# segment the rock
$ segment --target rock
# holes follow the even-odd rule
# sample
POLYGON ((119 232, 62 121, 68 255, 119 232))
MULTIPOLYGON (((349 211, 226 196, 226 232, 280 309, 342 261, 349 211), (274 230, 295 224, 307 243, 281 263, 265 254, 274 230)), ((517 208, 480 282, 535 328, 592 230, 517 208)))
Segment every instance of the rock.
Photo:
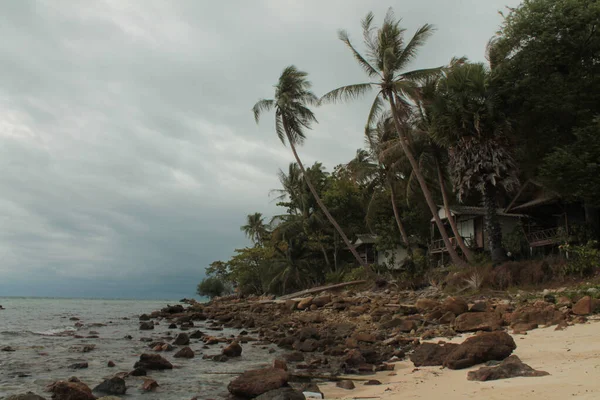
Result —
POLYGON ((491 312, 475 312, 473 313, 465 313, 458 316, 454 322, 454 327, 455 331, 460 332, 489 331, 498 330, 502 324, 502 319, 497 313, 491 312))
POLYGON ((71 369, 84 369, 89 367, 88 362, 80 362, 69 365, 70 370, 71 369))
POLYGON ((521 334, 531 330, 536 329, 538 328, 538 324, 534 323, 518 323, 511 326, 515 334, 521 334))
POLYGON ((266 392, 255 398, 257 400, 305 400, 305 396, 301 393, 297 391, 290 387, 284 387, 277 389, 266 392))
POLYGON ((330 295, 326 295, 322 296, 316 297, 312 300, 312 304, 315 305, 320 308, 321 307, 323 307, 328 304, 331 303, 332 299, 330 295))
POLYGON ((113 378, 107 379, 98 385, 93 389, 93 392, 105 393, 108 394, 121 395, 126 393, 127 388, 125 382, 125 380, 119 377, 111 377, 113 378))
POLYGON ((347 352, 347 354, 343 357, 342 361, 344 365, 348 367, 357 367, 362 364, 366 363, 366 360, 359 349, 352 349, 347 352))
POLYGON ((50 385, 48 389, 49 392, 53 393, 52 398, 55 400, 96 400, 96 398, 89 387, 80 381, 74 381, 72 379, 69 381, 58 381, 50 385))
POLYGON ((142 368, 146 370, 157 370, 172 369, 173 365, 163 357, 157 354, 142 354, 139 361, 135 363, 134 368, 142 368))
POLYGON ((4 346, 6 347, 2 347, 1 351, 6 352, 15 352, 16 350, 10 346, 4 346))
POLYGON ((131 372, 127 375, 134 376, 146 376, 147 374, 147 373, 146 369, 137 367, 139 368, 136 368, 131 372))
POLYGON ((153 330, 154 328, 154 323, 152 322, 141 322, 139 328, 141 330, 153 330))
POLYGON ((108 367, 115 367, 115 363, 112 361, 108 361, 107 366, 108 367))
POLYGON ((174 345, 187 346, 190 342, 189 336, 185 333, 179 333, 173 342, 174 345))
POLYGON ((571 299, 565 296, 562 296, 557 299, 557 301, 556 306, 560 308, 561 307, 565 307, 565 306, 569 307, 573 304, 572 303, 571 299))
POLYGON ((6 398, 6 400, 45 400, 44 398, 32 392, 28 392, 24 394, 13 395, 6 398))
POLYGON ((247 371, 230 382, 228 386, 228 389, 231 394, 247 398, 251 398, 256 397, 264 393, 281 388, 287 384, 289 377, 288 373, 280 369, 272 368, 262 368, 264 369, 259 369, 247 371))
POLYGON ((189 338, 194 339, 200 339, 206 335, 202 332, 198 330, 197 330, 193 332, 189 335, 189 338))
POLYGON ((461 369, 470 367, 474 365, 492 360, 502 360, 510 356, 516 345, 512 337, 505 332, 500 331, 494 332, 484 332, 476 336, 470 337, 448 354, 443 365, 451 369, 461 369))
POLYGON ((176 314, 184 312, 185 310, 183 306, 178 304, 173 306, 168 305, 165 308, 161 309, 161 312, 171 314, 176 314))
POLYGON ((222 350, 222 354, 228 357, 240 357, 242 353, 242 348, 241 346, 238 342, 234 341, 232 343, 227 346, 222 350))
POLYGON ((141 389, 143 391, 155 391, 159 386, 159 385, 154 379, 146 378, 148 379, 144 379, 141 389))
POLYGON ((592 298, 589 296, 585 296, 579 300, 572 308, 572 312, 576 315, 588 315, 592 313, 592 298))
POLYGON ((431 311, 439 306, 438 302, 434 300, 426 298, 421 298, 416 301, 415 306, 418 311, 422 313, 431 311))
POLYGON ((355 339, 359 342, 372 343, 376 343, 377 339, 374 334, 370 333, 361 332, 354 335, 354 339, 355 339))
POLYGON ((349 380, 343 380, 336 383, 336 385, 337 387, 342 388, 347 390, 351 390, 355 389, 355 386, 353 382, 349 380))
POLYGON ((310 308, 313 298, 311 297, 301 299, 297 305, 297 309, 302 310, 304 310, 310 308))
POLYGON ((457 316, 467 312, 468 310, 468 305, 466 301, 462 298, 458 297, 449 297, 443 302, 442 307, 446 312, 450 312, 457 316))
POLYGON ((283 369, 281 370, 287 371, 288 369, 287 363, 285 360, 281 359, 274 359, 273 362, 272 367, 278 369, 283 369))
POLYGON ((363 384, 366 386, 377 385, 381 385, 382 383, 378 380, 369 380, 363 384))
POLYGON ((438 319, 438 322, 442 324, 449 324, 453 323, 456 317, 456 316, 453 312, 449 311, 444 314, 438 319))
POLYGON ((487 303, 484 301, 476 301, 476 302, 469 306, 469 311, 472 312, 486 312, 487 310, 487 303))
POLYGON ((528 365, 523 363, 516 355, 512 355, 507 358, 498 365, 493 367, 482 367, 475 371, 468 372, 467 379, 477 381, 485 381, 511 378, 516 377, 537 377, 550 375, 548 372, 535 370, 528 365))
POLYGON ((305 352, 313 352, 319 349, 319 343, 317 340, 313 339, 308 339, 301 342, 300 341, 296 341, 293 346, 294 349, 298 351, 305 352))
POLYGON ((183 348, 176 353, 175 353, 173 357, 176 358, 187 358, 189 359, 194 358, 195 354, 191 348, 187 346, 183 348))
POLYGON ((177 329, 177 325, 173 323, 169 325, 168 328, 169 329, 177 329))
POLYGON ((393 318, 381 326, 386 329, 397 328, 401 332, 407 333, 417 329, 418 325, 416 321, 411 319, 393 318))
POLYGON ((300 362, 305 360, 305 357, 303 353, 298 351, 297 351, 282 355, 287 362, 300 362))
POLYGON ((150 320, 150 316, 146 314, 143 314, 139 316, 139 320, 142 321, 148 321, 150 320))
POLYGON ((415 366, 415 367, 428 366, 442 366, 447 356, 459 346, 458 344, 447 343, 443 344, 425 343, 421 343, 409 357, 415 366))
POLYGON ((523 306, 513 312, 511 319, 511 326, 520 323, 534 323, 540 326, 549 326, 558 324, 565 319, 564 314, 558 310, 556 310, 554 305, 542 302, 537 306, 523 306))
POLYGON ((301 341, 309 339, 320 339, 320 335, 318 330, 314 327, 307 327, 298 331, 295 336, 297 339, 301 341))
POLYGON ((556 304, 556 297, 552 294, 545 294, 543 298, 545 302, 549 303, 556 304))

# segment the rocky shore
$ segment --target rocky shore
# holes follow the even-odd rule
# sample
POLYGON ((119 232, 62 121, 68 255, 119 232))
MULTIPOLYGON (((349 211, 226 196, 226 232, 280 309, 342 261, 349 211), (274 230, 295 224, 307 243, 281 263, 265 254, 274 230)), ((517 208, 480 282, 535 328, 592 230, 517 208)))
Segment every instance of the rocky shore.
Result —
MULTIPOLYGON (((513 335, 525 335, 536 328, 554 326, 556 330, 568 329, 570 325, 586 323, 588 315, 600 310, 600 302, 588 296, 580 296, 575 303, 557 291, 513 298, 505 293, 468 296, 447 296, 433 288, 418 292, 401 292, 382 284, 373 288, 363 287, 341 291, 325 291, 311 296, 282 300, 271 298, 240 299, 235 297, 221 298, 205 304, 190 301, 139 316, 139 330, 151 332, 157 326, 168 325, 175 335, 159 339, 147 337, 147 350, 129 371, 116 373, 92 389, 76 378, 55 382, 47 388, 54 400, 114 399, 126 393, 127 388, 135 385, 148 392, 156 390, 161 382, 147 377, 150 371, 173 369, 176 359, 195 358, 199 349, 205 362, 227 363, 243 355, 245 347, 264 348, 265 362, 263 368, 247 371, 233 371, 222 375, 232 399, 300 399, 310 396, 321 398, 322 392, 319 386, 329 382, 350 391, 359 384, 380 385, 374 374, 393 376, 396 363, 409 360, 415 368, 435 366, 456 370, 485 364, 462 379, 485 381, 520 376, 531 377, 548 375, 546 371, 539 371, 522 362, 513 352, 518 347, 513 335), (237 330, 237 335, 222 335, 223 328, 237 330), (468 333, 473 335, 457 343, 457 336, 468 333), (282 349, 278 356, 273 355, 273 344, 282 349), (204 330, 196 329, 200 323, 204 330)), ((44 399, 32 393, 8 397, 9 400, 44 399)))

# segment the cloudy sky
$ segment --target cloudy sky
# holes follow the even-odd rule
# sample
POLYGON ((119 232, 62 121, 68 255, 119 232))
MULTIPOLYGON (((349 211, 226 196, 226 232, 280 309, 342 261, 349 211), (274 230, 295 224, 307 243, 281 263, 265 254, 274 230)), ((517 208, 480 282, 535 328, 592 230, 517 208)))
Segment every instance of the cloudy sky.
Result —
MULTIPOLYGON (((234 248, 248 244, 239 229, 246 214, 259 211, 270 215, 274 209, 267 192, 277 186, 276 172, 292 160, 291 152, 277 141, 270 115, 256 127, 250 109, 259 97, 272 97, 273 85, 284 67, 293 64, 309 72, 318 96, 340 85, 361 82, 365 77, 335 33, 344 27, 359 44, 361 18, 371 9, 380 21, 391 4, 410 34, 423 23, 433 23, 438 29, 415 62, 414 68, 444 65, 454 55, 483 61, 485 44, 502 22, 497 12, 517 0, 403 0, 399 1, 323 0, 239 0, 221 1, 189 0, 18 0, 0 2, 0 272, 0 295, 172 298, 191 296, 210 261, 227 258, 234 248)), ((357 103, 322 107, 315 111, 320 122, 310 134, 306 146, 299 151, 308 164, 320 159, 329 167, 349 160, 361 143, 368 99, 357 103)))

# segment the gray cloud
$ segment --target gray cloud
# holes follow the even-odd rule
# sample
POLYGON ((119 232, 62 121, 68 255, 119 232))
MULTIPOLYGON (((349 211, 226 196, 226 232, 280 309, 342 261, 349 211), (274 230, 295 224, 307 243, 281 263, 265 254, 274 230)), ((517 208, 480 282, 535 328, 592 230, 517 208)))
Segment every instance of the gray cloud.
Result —
MULTIPOLYGON (((318 95, 338 86, 363 80, 362 72, 336 37, 336 29, 345 27, 358 42, 360 19, 371 9, 381 19, 390 2, 353 0, 305 1, 278 0, 210 2, 189 0, 169 1, 141 1, 107 0, 92 2, 40 0, 19 0, 0 4, 0 177, 0 294, 142 297, 190 296, 209 262, 228 257, 233 248, 247 244, 239 229, 245 215, 255 211, 274 212, 267 191, 277 186, 276 171, 292 160, 289 150, 280 144, 273 131, 273 116, 266 116, 257 128, 249 110, 258 98, 270 96, 281 69, 290 63, 310 72, 318 95)), ((516 0, 480 1, 411 0, 393 5, 410 33, 425 22, 436 24, 438 31, 421 53, 415 68, 446 64, 451 57, 464 55, 482 61, 485 44, 502 20, 495 12, 516 0)), ((351 104, 322 107, 316 111, 319 122, 301 153, 308 163, 319 160, 329 167, 348 160, 362 143, 362 132, 368 99, 351 104)))

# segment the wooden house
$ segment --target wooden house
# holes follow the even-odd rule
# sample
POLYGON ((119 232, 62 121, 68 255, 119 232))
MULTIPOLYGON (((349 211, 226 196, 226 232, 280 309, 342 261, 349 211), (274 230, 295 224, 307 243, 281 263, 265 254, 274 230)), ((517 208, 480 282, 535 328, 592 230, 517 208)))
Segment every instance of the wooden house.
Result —
POLYGON ((359 234, 354 244, 355 248, 359 254, 367 264, 375 264, 388 267, 390 269, 398 269, 402 267, 408 256, 408 252, 403 246, 399 245, 392 250, 382 251, 377 250, 376 245, 378 237, 374 234, 359 234))

